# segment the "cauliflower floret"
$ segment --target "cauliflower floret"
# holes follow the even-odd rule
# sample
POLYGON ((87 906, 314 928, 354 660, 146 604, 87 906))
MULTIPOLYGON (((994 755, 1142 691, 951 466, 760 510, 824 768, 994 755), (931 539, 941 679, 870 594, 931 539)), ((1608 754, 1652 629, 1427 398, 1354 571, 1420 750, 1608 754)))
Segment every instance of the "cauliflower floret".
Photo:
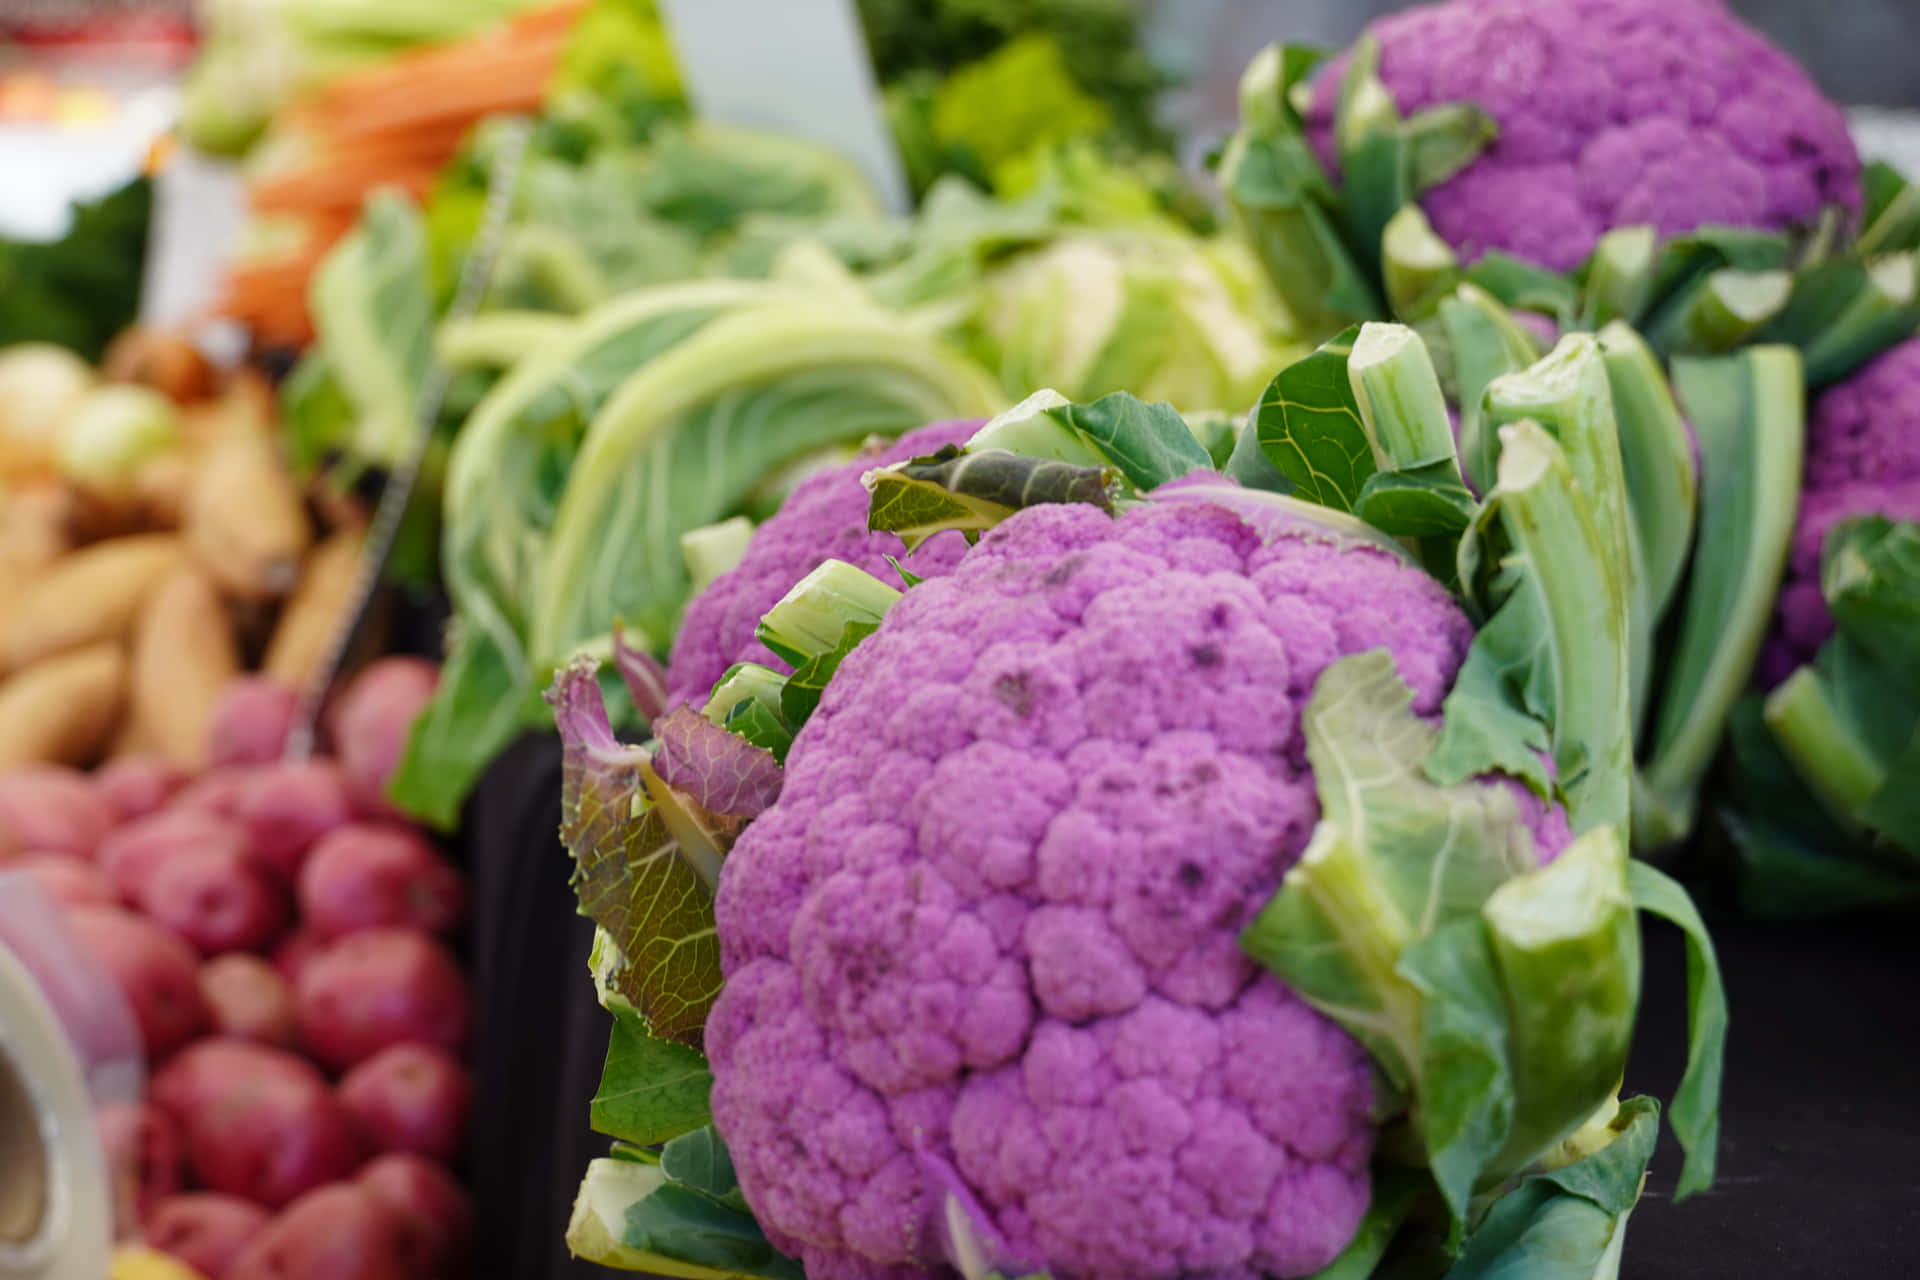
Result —
MULTIPOLYGON (((905 563, 905 547, 897 535, 867 531, 868 495, 859 481, 867 470, 935 452, 946 444, 963 444, 982 425, 981 421, 933 423, 916 429, 851 462, 810 475, 784 501, 778 513, 756 530, 742 562, 710 584, 689 606, 673 645, 669 668, 669 705, 702 704, 714 683, 735 663, 755 662, 783 671, 790 669, 754 638, 759 619, 797 582, 828 559, 844 560, 897 587, 903 582, 885 558, 890 555, 905 563)), ((965 539, 955 531, 936 536, 915 551, 908 571, 923 577, 938 577, 952 569, 966 549, 965 539)))
MULTIPOLYGON (((1812 224, 1826 206, 1858 209, 1860 163, 1841 110, 1825 99, 1792 58, 1711 0, 1450 0, 1385 17, 1368 28, 1381 45, 1380 77, 1405 115, 1448 102, 1473 101, 1499 124, 1499 136, 1473 163, 1423 196, 1421 202, 1435 230, 1469 261, 1494 248, 1559 271, 1577 267, 1609 228, 1650 223, 1667 236, 1712 223, 1777 230, 1812 224)), ((1335 164, 1331 127, 1345 58, 1319 75, 1307 125, 1323 161, 1335 164)))
POLYGON ((949 576, 913 588, 844 664, 792 748, 782 799, 747 830, 724 865, 716 907, 727 981, 706 1028, 716 1124, 727 1139, 746 1195, 774 1241, 804 1259, 809 1275, 865 1280, 945 1270, 926 1166, 952 1166, 1013 1255, 1064 1280, 1309 1275, 1349 1242, 1369 1200, 1371 1069, 1361 1046, 1240 952, 1236 934, 1302 852, 1320 813, 1299 717, 1322 670, 1345 655, 1388 649, 1423 715, 1436 716, 1473 634, 1440 585, 1389 553, 1310 537, 1267 536, 1213 503, 1165 503, 1113 518, 1087 506, 1043 506, 1020 512, 986 535, 949 576))
POLYGON ((1920 522, 1920 337, 1886 351, 1847 380, 1824 391, 1814 402, 1808 425, 1803 496, 1785 581, 1777 603, 1775 630, 1762 660, 1763 684, 1773 687, 1811 659, 1834 630, 1819 578, 1826 534, 1838 523, 1872 514, 1903 522, 1920 522))

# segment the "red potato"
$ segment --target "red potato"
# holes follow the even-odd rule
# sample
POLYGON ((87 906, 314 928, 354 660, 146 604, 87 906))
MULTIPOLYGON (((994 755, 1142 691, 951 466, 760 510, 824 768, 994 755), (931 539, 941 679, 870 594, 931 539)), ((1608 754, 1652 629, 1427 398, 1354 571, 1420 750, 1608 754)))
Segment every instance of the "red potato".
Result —
POLYGON ((12 830, 21 851, 61 852, 91 858, 114 824, 116 816, 84 773, 56 765, 35 765, 15 769, 0 777, 0 826, 12 830))
POLYGON ((96 785, 111 803, 120 822, 128 822, 145 817, 159 810, 191 780, 190 775, 170 762, 155 756, 129 756, 111 762, 94 775, 96 785))
POLYGON ((349 1071, 338 1085, 339 1096, 370 1148, 385 1152, 410 1152, 450 1163, 461 1147, 472 1089, 465 1067, 446 1053, 422 1044, 403 1043, 385 1048, 349 1071))
POLYGON ((331 831, 352 820, 353 812, 344 776, 336 763, 322 759, 268 766, 260 771, 240 796, 238 815, 250 835, 256 858, 289 881, 297 877, 305 856, 316 841, 331 831))
POLYGON ((201 993, 209 1011, 214 1034, 291 1049, 297 1042, 293 995, 290 984, 273 965, 258 957, 238 952, 217 957, 202 966, 198 975, 201 993))
POLYGON ((350 1182, 310 1191, 267 1224, 224 1272, 219 1280, 419 1280, 433 1272, 430 1242, 411 1220, 364 1187, 350 1182))
POLYGON ((103 1149, 120 1192, 143 1219, 155 1204, 181 1190, 184 1170, 184 1147, 180 1128, 169 1114, 151 1102, 113 1104, 102 1108, 95 1114, 103 1149))
POLYGON ((189 1161, 200 1182, 210 1189, 244 1197, 276 1209, 315 1187, 346 1177, 359 1166, 364 1152, 344 1107, 316 1072, 307 1078, 289 1069, 273 1068, 236 1073, 205 1091, 184 1122, 189 1161))
POLYGON ((466 895, 463 878, 425 838, 406 828, 350 823, 331 832, 312 849, 297 882, 300 912, 304 927, 327 940, 369 928, 403 927, 443 934, 457 924, 464 911, 466 895))
POLYGON ((414 1041, 458 1053, 468 1035, 470 1012, 466 982, 451 952, 429 936, 411 930, 379 929, 350 934, 310 961, 296 986, 296 1008, 302 1041, 317 1060, 337 1070, 349 1069, 390 1045, 414 1041))
POLYGON ((116 907, 84 906, 70 908, 67 919, 84 949, 102 964, 124 995, 136 1019, 148 1062, 158 1061, 199 1033, 206 1023, 207 1011, 198 989, 196 957, 186 943, 151 921, 116 907))
POLYGON ((271 1218, 266 1210, 241 1198, 214 1192, 195 1192, 171 1196, 155 1205, 143 1221, 145 1243, 151 1248, 184 1262, 204 1277, 219 1278, 271 1218))
POLYGON ((200 850, 217 850, 244 857, 248 851, 246 831, 234 823, 209 812, 173 807, 121 827, 101 843, 97 862, 124 900, 133 905, 141 902, 148 883, 162 864, 181 852, 200 850))
POLYGON ((272 953, 272 961, 275 967, 290 986, 296 988, 301 976, 311 961, 326 949, 326 943, 303 927, 287 937, 272 953))
POLYGON ((426 1229, 435 1262, 445 1275, 461 1274, 472 1228, 473 1210, 468 1194, 445 1168, 421 1156, 405 1153, 390 1153, 373 1158, 356 1176, 355 1181, 426 1229))
POLYGON ((434 695, 439 676, 438 667, 420 658, 396 656, 373 662, 350 685, 328 716, 330 736, 347 776, 355 803, 364 815, 379 817, 399 816, 386 797, 387 786, 397 768, 412 726, 434 695))
POLYGON ((153 1074, 149 1082, 148 1097, 182 1124, 235 1081, 279 1076, 301 1086, 326 1087, 326 1078, 312 1063, 292 1053, 245 1041, 218 1038, 201 1040, 182 1050, 153 1074))
POLYGON ((262 949, 270 945, 287 927, 289 911, 285 893, 250 857, 229 848, 204 847, 178 850, 163 860, 142 885, 137 904, 152 918, 171 929, 205 955, 262 949))
POLYGON ((242 800, 260 771, 259 767, 250 765, 232 765, 211 769, 177 793, 170 807, 175 812, 185 811, 202 812, 230 820, 238 819, 242 800))
POLYGON ((278 681, 262 676, 244 676, 227 684, 215 713, 211 730, 210 760, 214 766, 267 764, 279 760, 297 713, 299 697, 297 691, 278 681))
POLYGON ((0 869, 27 872, 53 900, 65 905, 117 905, 119 897, 111 882, 92 862, 74 855, 61 853, 30 853, 0 865, 0 869))

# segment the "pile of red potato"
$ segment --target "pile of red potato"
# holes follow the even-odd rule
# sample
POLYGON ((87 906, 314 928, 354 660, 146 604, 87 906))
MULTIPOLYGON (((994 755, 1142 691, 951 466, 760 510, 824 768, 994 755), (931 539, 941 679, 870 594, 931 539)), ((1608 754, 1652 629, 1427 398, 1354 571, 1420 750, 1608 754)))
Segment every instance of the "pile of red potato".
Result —
POLYGON ((367 668, 340 697, 325 720, 331 755, 291 764, 280 759, 296 701, 290 689, 253 676, 229 686, 213 723, 210 768, 195 778, 153 758, 124 757, 91 774, 43 764, 0 775, 0 872, 26 871, 61 904, 77 941, 119 985, 138 1024, 150 1073, 146 1101, 102 1116, 107 1144, 137 1184, 126 1188, 147 1244, 215 1280, 407 1280, 462 1273, 471 1208, 449 1167, 460 1153, 471 1086, 462 1057, 469 1037, 470 1001, 465 977, 446 939, 463 922, 466 884, 431 841, 388 806, 383 793, 411 723, 432 692, 436 669, 416 659, 387 658, 367 668))

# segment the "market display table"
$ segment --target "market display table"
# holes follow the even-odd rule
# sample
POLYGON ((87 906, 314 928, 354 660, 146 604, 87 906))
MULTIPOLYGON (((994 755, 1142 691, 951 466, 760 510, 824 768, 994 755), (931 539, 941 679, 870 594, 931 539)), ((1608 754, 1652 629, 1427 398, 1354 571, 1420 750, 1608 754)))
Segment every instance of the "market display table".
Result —
MULTIPOLYGON (((1718 1184, 1711 1192, 1676 1206, 1670 1197, 1680 1155, 1668 1134, 1631 1225, 1622 1280, 1849 1280, 1920 1275, 1920 930, 1887 923, 1755 923, 1722 919, 1713 922, 1732 1007, 1718 1184)), ((475 985, 480 1003, 471 1178, 478 1205, 474 1275, 489 1280, 550 1280, 611 1274, 568 1258, 563 1237, 578 1177, 607 1142, 587 1128, 586 1105, 598 1082, 609 1020, 596 1004, 586 965, 592 927, 575 913, 565 855, 557 841, 560 767, 557 739, 529 736, 494 763, 468 811, 468 853, 474 889, 475 985)), ((1677 932, 1661 924, 1648 927, 1647 993, 1627 1090, 1670 1097, 1684 1060, 1684 961, 1677 932)))

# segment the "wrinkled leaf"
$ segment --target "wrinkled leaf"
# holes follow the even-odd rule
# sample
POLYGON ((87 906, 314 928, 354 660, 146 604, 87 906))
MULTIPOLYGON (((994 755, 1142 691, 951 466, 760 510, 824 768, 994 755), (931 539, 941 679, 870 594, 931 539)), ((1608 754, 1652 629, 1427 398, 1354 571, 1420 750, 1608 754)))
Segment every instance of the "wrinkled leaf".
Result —
POLYGON ((973 452, 950 444, 932 455, 874 472, 870 477, 869 529, 895 532, 911 550, 936 533, 956 528, 972 539, 1022 508, 1051 503, 1087 503, 1112 512, 1112 469, 1027 457, 997 448, 973 452))
POLYGON ((1292 483, 1296 496, 1344 512, 1352 511, 1364 484, 1376 469, 1374 454, 1351 386, 1347 364, 1358 331, 1357 327, 1324 344, 1312 355, 1279 372, 1256 408, 1251 428, 1268 459, 1292 483))
POLYGON ((667 785, 689 796, 702 807, 717 815, 752 818, 765 811, 778 797, 785 775, 772 754, 683 705, 661 718, 652 727, 658 742, 653 767, 667 785))
POLYGON ((752 1215, 744 1209, 673 1178, 664 1159, 657 1163, 612 1157, 593 1160, 581 1187, 566 1237, 574 1255, 603 1266, 695 1280, 805 1280, 799 1263, 782 1255, 770 1244, 752 1215))
POLYGON ((609 933, 627 960, 611 984, 639 1013, 654 1036, 698 1047, 707 1013, 722 984, 710 885, 689 862, 658 804, 647 804, 648 776, 653 774, 647 751, 614 740, 591 661, 581 661, 560 672, 550 695, 563 743, 562 840, 575 862, 573 881, 581 912, 609 933))
POLYGON ((613 638, 614 662, 637 714, 650 723, 660 719, 666 711, 668 695, 667 671, 663 664, 651 654, 627 643, 623 627, 616 620, 613 638))

